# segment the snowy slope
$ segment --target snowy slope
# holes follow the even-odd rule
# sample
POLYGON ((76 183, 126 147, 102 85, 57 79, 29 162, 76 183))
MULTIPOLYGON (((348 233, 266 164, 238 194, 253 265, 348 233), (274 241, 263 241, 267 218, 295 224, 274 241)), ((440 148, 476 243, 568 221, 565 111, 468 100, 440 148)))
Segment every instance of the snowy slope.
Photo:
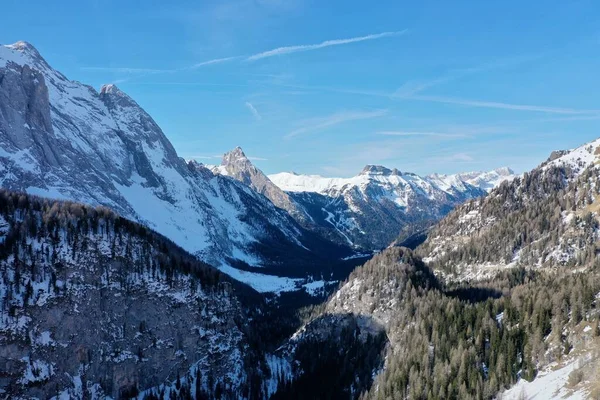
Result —
POLYGON ((574 172, 577 175, 583 171, 588 167, 597 164, 600 159, 600 138, 573 149, 565 152, 561 152, 563 155, 548 162, 544 166, 545 169, 555 166, 569 166, 574 172))
POLYGON ((400 236, 409 236, 430 226, 445 215, 454 207, 469 199, 483 196, 492 188, 504 180, 512 179, 514 175, 510 169, 506 168, 488 172, 450 175, 437 174, 424 177, 411 173, 404 173, 397 170, 375 165, 367 165, 359 175, 348 178, 327 178, 316 175, 301 175, 293 173, 282 173, 269 175, 270 180, 289 194, 296 203, 302 206, 313 222, 325 228, 332 228, 348 243, 364 249, 373 250, 385 247, 400 236))
MULTIPOLYGON (((268 175, 269 179, 283 190, 289 192, 313 192, 325 194, 355 186, 362 187, 374 180, 383 184, 398 185, 406 181, 398 170, 388 170, 383 167, 368 166, 358 175, 348 178, 324 177, 317 175, 303 175, 292 172, 285 172, 268 175), (386 170, 392 172, 386 174, 386 170)), ((453 192, 453 188, 465 190, 465 183, 488 191, 505 180, 510 180, 515 176, 514 172, 506 167, 486 172, 476 172, 462 173, 450 175, 436 174, 429 175, 422 179, 432 185, 444 191, 453 192)), ((416 174, 406 174, 406 176, 416 177, 416 174)))
POLYGON ((25 42, 0 47, 0 186, 58 199, 70 199, 94 205, 105 205, 127 217, 144 223, 160 232, 190 252, 211 263, 225 267, 240 262, 251 266, 280 265, 283 255, 299 255, 308 260, 313 252, 301 242, 313 240, 292 218, 261 195, 233 179, 213 174, 207 169, 187 163, 177 155, 173 147, 153 119, 132 99, 113 85, 104 85, 99 93, 91 87, 68 79, 50 67, 33 46, 25 42))
POLYGON ((248 159, 240 147, 237 147, 233 150, 224 154, 221 165, 213 167, 212 170, 215 174, 229 176, 247 185, 257 192, 265 196, 278 207, 285 210, 300 222, 304 222, 307 217, 298 205, 281 189, 277 186, 259 169, 248 159))
POLYGON ((585 392, 582 388, 570 388, 568 382, 570 373, 576 369, 578 363, 574 361, 566 365, 559 368, 553 369, 548 368, 540 373, 531 383, 521 378, 518 383, 509 390, 502 393, 502 400, 536 399, 553 400, 563 399, 578 400, 582 400, 588 398, 585 392))
MULTIPOLYGON (((572 150, 553 152, 549 159, 531 171, 510 180, 508 184, 497 187, 481 202, 467 202, 445 217, 431 232, 419 251, 426 261, 434 263, 440 269, 455 271, 460 279, 479 279, 495 274, 502 268, 519 265, 527 267, 588 266, 593 258, 595 242, 600 235, 597 225, 600 184, 599 180, 598 158, 600 154, 600 138, 572 150), (524 226, 524 221, 532 221, 529 226, 524 226)), ((499 174, 500 179, 507 177, 499 174)))
POLYGON ((494 188, 498 186, 503 182, 513 180, 517 175, 509 167, 502 167, 490 171, 482 172, 473 172, 461 173, 450 175, 441 175, 435 174, 427 177, 428 180, 438 182, 439 187, 445 190, 452 190, 452 188, 460 188, 462 184, 469 184, 489 192, 494 188))

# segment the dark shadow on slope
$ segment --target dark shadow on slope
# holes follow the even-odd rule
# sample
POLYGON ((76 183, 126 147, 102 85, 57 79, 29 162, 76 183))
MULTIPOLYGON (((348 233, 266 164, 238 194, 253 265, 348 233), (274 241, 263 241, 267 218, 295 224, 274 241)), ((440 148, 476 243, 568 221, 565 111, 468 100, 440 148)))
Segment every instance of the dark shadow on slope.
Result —
POLYGON ((502 296, 502 292, 498 290, 490 288, 482 287, 460 287, 445 292, 445 295, 449 297, 454 297, 464 301, 467 301, 471 303, 483 302, 489 299, 497 299, 502 296))
POLYGON ((383 367, 385 351, 388 339, 382 326, 369 316, 349 314, 326 314, 309 323, 296 341, 292 340, 287 345, 294 348, 294 372, 296 379, 292 381, 281 380, 278 390, 270 399, 348 399, 357 398, 360 393, 369 389, 373 382, 374 373, 383 367))
POLYGON ((485 301, 489 299, 497 299, 501 297, 517 286, 526 284, 534 281, 541 275, 537 271, 520 267, 515 267, 500 272, 491 278, 483 280, 477 282, 477 286, 473 286, 468 283, 450 283, 446 285, 444 292, 446 296, 453 297, 473 303, 485 301))
POLYGON ((394 245, 408 248, 412 250, 416 249, 420 245, 426 241, 428 233, 428 230, 425 231, 417 232, 405 238, 396 244, 396 242, 394 245))
POLYGON ((323 248, 323 253, 319 254, 315 253, 299 254, 290 251, 287 258, 282 256, 278 264, 269 264, 258 267, 254 267, 240 260, 228 259, 229 265, 240 270, 282 277, 297 278, 304 278, 311 277, 315 280, 344 280, 356 267, 365 263, 372 256, 368 256, 357 258, 345 259, 330 257, 324 257, 322 254, 328 254, 327 250, 323 248))

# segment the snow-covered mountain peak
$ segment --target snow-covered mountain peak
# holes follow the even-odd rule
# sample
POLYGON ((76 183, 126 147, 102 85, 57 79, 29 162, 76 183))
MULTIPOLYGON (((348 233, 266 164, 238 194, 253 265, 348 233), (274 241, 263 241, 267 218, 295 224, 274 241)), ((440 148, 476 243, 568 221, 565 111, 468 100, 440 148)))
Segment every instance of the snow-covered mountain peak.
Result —
POLYGON ((505 181, 514 179, 517 176, 514 171, 507 167, 501 167, 490 171, 477 171, 448 175, 435 173, 427 176, 426 179, 433 184, 445 191, 447 191, 454 187, 455 188, 463 187, 466 184, 488 192, 505 181))
POLYGON ((514 175, 515 173, 511 168, 504 166, 506 167, 502 167, 492 170, 495 172, 499 175, 502 176, 507 176, 514 175))
POLYGON ((458 179, 471 185, 489 192, 503 182, 511 180, 518 176, 513 170, 507 167, 502 167, 489 171, 479 171, 455 174, 458 179))
POLYGON ((485 195, 485 191, 481 188, 464 182, 458 175, 449 176, 441 175, 422 177, 413 173, 405 173, 379 165, 367 165, 360 174, 349 178, 327 178, 316 175, 300 175, 293 173, 281 173, 268 176, 271 180, 307 210, 314 221, 322 221, 325 227, 331 225, 350 243, 372 249, 384 247, 399 236, 402 229, 410 224, 422 228, 441 218, 453 207, 468 199, 485 195))
POLYGON ((237 146, 232 150, 224 154, 221 164, 222 166, 233 165, 244 165, 245 168, 255 168, 254 166, 247 157, 243 151, 241 147, 237 146))
MULTIPOLYGON (((4 67, 9 62, 11 62, 21 66, 27 64, 31 67, 35 67, 39 70, 44 71, 53 71, 52 69, 36 48, 28 42, 24 41, 19 41, 15 43, 6 45, 0 45, 0 68, 4 67)), ((57 73, 55 74, 62 76, 61 74, 57 73)))
POLYGON ((236 146, 234 149, 227 153, 226 154, 226 155, 230 155, 231 157, 242 158, 247 158, 244 152, 240 146, 236 146))
POLYGON ((121 108, 130 107, 136 108, 143 111, 139 105, 131 97, 121 90, 114 84, 106 84, 102 86, 99 94, 101 99, 106 103, 109 102, 118 104, 121 108))
POLYGON ((115 84, 105 84, 101 86, 100 94, 104 94, 108 95, 108 94, 120 96, 124 96, 126 94, 120 90, 115 84))
POLYGON ((366 175, 367 176, 388 176, 395 175, 399 176, 402 175, 400 171, 395 168, 394 169, 390 169, 386 167, 379 165, 366 165, 360 173, 359 175, 362 176, 366 175))
POLYGON ((38 62, 42 62, 47 65, 46 62, 38 51, 33 45, 28 42, 24 41, 17 41, 16 43, 2 46, 12 51, 17 52, 21 55, 25 57, 29 58, 38 62))
POLYGON ((15 43, 10 45, 5 45, 5 47, 22 52, 27 52, 41 57, 39 53, 35 47, 31 44, 29 42, 23 41, 19 41, 15 43))
POLYGON ((259 169, 250 161, 243 151, 241 147, 238 146, 231 151, 224 154, 221 164, 211 170, 216 174, 229 176, 243 183, 269 199, 278 207, 287 211, 299 221, 305 221, 305 215, 283 190, 276 185, 259 169))
POLYGON ((600 159, 600 137, 579 147, 568 151, 554 151, 544 167, 545 168, 552 166, 566 166, 571 168, 576 175, 577 175, 583 171, 588 167, 597 163, 600 159))

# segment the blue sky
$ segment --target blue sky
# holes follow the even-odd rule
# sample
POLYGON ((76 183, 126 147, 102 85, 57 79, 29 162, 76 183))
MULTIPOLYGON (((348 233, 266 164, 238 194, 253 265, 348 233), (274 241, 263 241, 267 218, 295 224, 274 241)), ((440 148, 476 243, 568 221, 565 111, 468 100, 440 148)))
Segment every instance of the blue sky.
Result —
POLYGON ((287 171, 335 176, 351 176, 368 164, 381 164, 423 174, 489 169, 506 165, 520 172, 536 166, 554 149, 571 148, 600 136, 600 4, 596 1, 382 1, 242 0, 199 1, 27 1, 3 0, 0 42, 30 41, 54 67, 73 79, 98 87, 104 83, 115 83, 142 105, 158 122, 181 156, 216 165, 221 154, 238 145, 267 173, 287 171))

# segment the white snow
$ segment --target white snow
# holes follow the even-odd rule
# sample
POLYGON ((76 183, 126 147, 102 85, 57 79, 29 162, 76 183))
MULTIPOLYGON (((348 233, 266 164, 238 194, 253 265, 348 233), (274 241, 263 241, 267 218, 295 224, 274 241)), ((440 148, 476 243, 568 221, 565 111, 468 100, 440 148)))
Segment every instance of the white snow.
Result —
POLYGON ((571 150, 566 154, 548 163, 544 168, 546 169, 551 166, 556 166, 565 165, 571 167, 577 175, 591 165, 593 165, 598 161, 600 154, 599 147, 600 149, 600 139, 595 140, 571 150))
POLYGON ((554 370, 550 368, 540 372, 536 378, 531 382, 522 379, 514 386, 502 394, 502 400, 518 400, 523 393, 525 398, 531 400, 547 400, 568 398, 572 400, 584 400, 586 396, 582 389, 572 390, 567 387, 569 375, 578 365, 577 360, 554 370))
MULTIPOLYGON (((292 172, 285 172, 269 175, 269 179, 282 190, 290 192, 313 192, 325 194, 347 190, 353 187, 363 188, 370 182, 376 182, 383 186, 392 187, 403 187, 407 185, 419 188, 427 193, 434 187, 445 192, 462 191, 466 190, 465 183, 489 191, 504 181, 513 179, 516 175, 507 167, 485 172, 474 172, 450 175, 434 174, 423 178, 417 175, 408 173, 377 174, 371 173, 362 173, 351 178, 325 177, 317 175, 303 175, 292 172)), ((407 203, 399 197, 392 199, 400 205, 407 203)))
POLYGON ((315 281, 304 284, 303 286, 307 291, 310 294, 314 296, 319 294, 320 291, 322 291, 326 283, 325 281, 321 280, 317 281, 315 281))
POLYGON ((289 361, 284 358, 271 354, 266 354, 265 358, 271 372, 270 380, 269 378, 266 383, 267 389, 267 398, 269 397, 277 391, 279 384, 284 382, 280 382, 279 377, 286 381, 291 381, 293 377, 292 366, 289 361))
POLYGON ((41 360, 30 360, 28 356, 21 359, 26 365, 23 375, 18 382, 25 386, 34 383, 38 382, 42 382, 50 378, 54 373, 54 369, 53 365, 41 360))
POLYGON ((218 267, 223 272, 238 280, 243 282, 249 285, 258 292, 268 292, 279 293, 287 291, 294 291, 299 289, 299 287, 303 280, 291 278, 268 275, 240 270, 224 264, 218 267))

